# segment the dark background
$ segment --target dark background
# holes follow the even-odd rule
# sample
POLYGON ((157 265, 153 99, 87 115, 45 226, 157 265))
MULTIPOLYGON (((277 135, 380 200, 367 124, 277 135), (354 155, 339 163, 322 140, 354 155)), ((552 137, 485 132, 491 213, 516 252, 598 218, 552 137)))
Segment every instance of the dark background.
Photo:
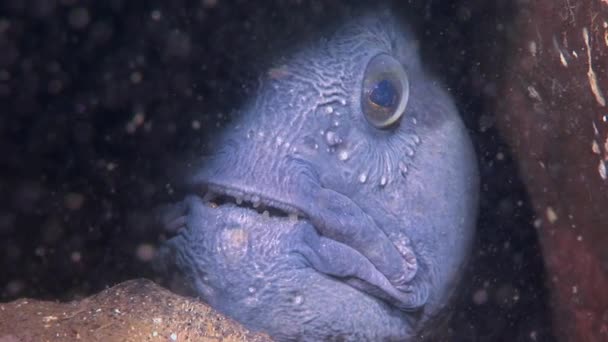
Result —
MULTIPOLYGON (((161 237, 148 214, 159 204, 182 197, 174 173, 178 163, 194 158, 205 149, 214 148, 206 143, 207 133, 221 128, 250 93, 256 78, 256 68, 334 23, 352 8, 344 2, 303 1, 270 1, 266 2, 201 0, 147 1, 1 0, 0 13, 0 300, 6 301, 21 297, 67 300, 83 297, 127 279, 155 276, 149 262, 161 237)), ((414 25, 424 49, 424 59, 430 70, 440 75, 456 99, 478 151, 482 181, 482 197, 477 241, 463 288, 454 305, 447 335, 450 341, 551 341, 548 298, 533 216, 515 164, 495 128, 492 106, 501 77, 516 1, 438 0, 395 4, 394 10, 414 25)))

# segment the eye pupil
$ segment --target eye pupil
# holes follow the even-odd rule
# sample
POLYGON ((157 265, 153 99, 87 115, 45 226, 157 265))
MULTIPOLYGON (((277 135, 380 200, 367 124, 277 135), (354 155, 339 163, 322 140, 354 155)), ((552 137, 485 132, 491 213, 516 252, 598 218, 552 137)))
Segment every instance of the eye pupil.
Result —
POLYGON ((397 97, 397 92, 395 88, 391 82, 387 80, 382 80, 374 85, 371 90, 369 94, 369 100, 373 103, 377 105, 385 108, 389 108, 393 107, 396 101, 397 97))

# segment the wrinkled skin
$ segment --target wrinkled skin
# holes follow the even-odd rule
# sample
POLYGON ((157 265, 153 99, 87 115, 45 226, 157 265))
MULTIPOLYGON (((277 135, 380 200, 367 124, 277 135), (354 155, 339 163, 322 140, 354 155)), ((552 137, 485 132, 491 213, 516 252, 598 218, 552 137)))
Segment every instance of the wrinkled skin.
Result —
POLYGON ((253 329, 267 331, 278 340, 408 340, 446 305, 460 278, 474 233, 478 188, 476 162, 470 140, 452 101, 443 86, 423 71, 415 38, 385 12, 354 18, 324 39, 298 49, 262 77, 260 89, 216 142, 219 149, 204 161, 189 180, 194 194, 164 213, 166 228, 179 233, 162 247, 159 260, 184 275, 199 297, 253 329), (366 120, 361 106, 362 84, 367 63, 381 52, 391 55, 403 65, 410 80, 410 97, 400 123, 389 129, 377 129, 366 120))

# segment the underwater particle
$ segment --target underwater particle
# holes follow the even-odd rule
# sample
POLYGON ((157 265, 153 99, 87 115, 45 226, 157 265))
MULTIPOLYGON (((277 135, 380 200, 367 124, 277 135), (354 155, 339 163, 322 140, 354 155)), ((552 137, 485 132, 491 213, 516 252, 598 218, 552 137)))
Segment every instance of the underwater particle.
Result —
POLYGON ((70 255, 70 260, 74 263, 78 263, 82 260, 82 256, 80 252, 78 251, 73 251, 70 255))
POLYGON ((47 88, 48 92, 51 94, 57 95, 58 94, 63 90, 63 83, 62 81, 57 79, 52 79, 54 80, 49 81, 47 88))
POLYGON ((80 30, 86 28, 90 21, 90 17, 88 9, 84 7, 76 7, 71 10, 68 15, 68 22, 70 26, 74 29, 80 30))
POLYGON ((561 64, 565 67, 568 67, 568 63, 563 53, 563 52, 560 51, 559 53, 560 59, 561 64))
POLYGON ((22 292, 25 287, 25 283, 19 279, 13 279, 6 284, 5 289, 5 290, 8 295, 8 296, 13 297, 17 296, 20 292, 22 292))
POLYGON ((141 72, 136 71, 132 73, 131 72, 130 79, 133 84, 137 84, 141 82, 143 78, 143 76, 141 73, 141 72))
POLYGON ((474 293, 472 298, 474 303, 477 305, 482 305, 486 303, 488 299, 488 295, 487 290, 482 288, 483 289, 479 289, 474 293))
POLYGON ((218 1, 219 0, 203 0, 202 3, 205 8, 213 8, 217 5, 218 1))
POLYGON ((77 193, 72 192, 67 194, 64 199, 64 203, 65 207, 71 210, 77 210, 81 208, 85 200, 85 198, 83 194, 77 193))
POLYGON ((558 217, 556 213, 553 208, 549 206, 549 207, 546 208, 546 214, 547 218, 550 223, 554 223, 557 221, 558 217))
POLYGON ((160 20, 162 17, 162 12, 159 10, 153 10, 150 15, 151 18, 156 21, 160 20))
POLYGON ((537 53, 537 45, 535 41, 530 41, 529 44, 529 50, 530 54, 534 57, 536 57, 537 53))
POLYGON ((529 97, 537 101, 542 101, 542 99, 538 91, 534 86, 531 85, 527 87, 529 97))
POLYGON ((592 152, 599 155, 601 153, 599 145, 596 140, 593 140, 592 143, 592 152))
POLYGON ((191 126, 193 128, 191 129, 198 130, 201 128, 201 124, 199 120, 194 120, 191 122, 191 126))
POLYGON ((190 36, 186 33, 179 30, 174 30, 167 35, 165 46, 165 51, 169 56, 174 57, 184 58, 189 56, 192 48, 192 44, 190 36))
POLYGON ((608 173, 606 163, 604 160, 600 160, 599 163, 598 167, 598 171, 600 176, 603 180, 606 180, 608 176, 608 173))
POLYGON ((143 243, 136 247, 136 255, 137 259, 143 262, 151 262, 154 257, 156 252, 156 248, 152 245, 147 243, 143 243))
POLYGON ((494 126, 494 117, 490 115, 483 115, 479 117, 479 121, 478 123, 479 127, 479 131, 483 133, 494 126))
POLYGON ((171 333, 169 337, 171 341, 177 341, 177 334, 175 333, 171 333))

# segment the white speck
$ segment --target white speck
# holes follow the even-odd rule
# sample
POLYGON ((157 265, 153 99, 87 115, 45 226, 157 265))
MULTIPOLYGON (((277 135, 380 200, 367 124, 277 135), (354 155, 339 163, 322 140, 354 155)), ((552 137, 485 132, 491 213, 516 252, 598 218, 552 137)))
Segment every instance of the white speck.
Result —
POLYGON ((191 125, 192 129, 197 130, 199 130, 201 126, 201 125, 200 121, 196 120, 193 120, 191 123, 191 125))
POLYGON ((573 294, 577 294, 578 292, 578 288, 577 286, 573 286, 572 288, 572 292, 573 294))
POLYGON ((131 82, 135 84, 137 84, 141 82, 143 78, 143 76, 141 72, 136 71, 132 73, 131 72, 130 78, 131 82))
POLYGON ((599 162, 598 169, 600 176, 603 180, 606 180, 608 175, 607 169, 606 167, 606 163, 604 160, 600 160, 599 162))
POLYGON ((340 161, 344 161, 348 160, 349 156, 348 152, 346 150, 342 150, 338 153, 338 157, 340 161))
POLYGON ((540 95, 534 86, 531 85, 527 87, 528 92, 530 97, 538 101, 542 101, 542 99, 540 95))
POLYGON ((153 10, 150 15, 152 19, 157 21, 161 19, 162 15, 161 11, 157 10, 153 10))
POLYGON ((568 67, 568 63, 562 51, 559 51, 559 55, 561 64, 565 67, 568 67))
POLYGON ((537 45, 535 41, 531 41, 530 43, 529 41, 529 50, 532 56, 535 57, 537 53, 537 45))
POLYGON ((259 131, 261 132, 258 132, 258 136, 261 138, 262 138, 266 135, 265 134, 263 131, 259 131))
POLYGON ((365 173, 361 173, 358 178, 359 182, 362 183, 366 183, 367 179, 367 174, 365 173))
POLYGON ((606 105, 606 101, 603 95, 598 83, 596 74, 594 70, 593 70, 590 41, 588 29, 585 27, 583 30, 583 36, 586 47, 588 60, 588 70, 587 74, 590 86, 593 94, 594 94, 595 98, 599 105, 604 106, 606 105))
POLYGON ((346 105, 346 100, 342 99, 340 99, 341 106, 342 104, 343 106, 346 105))
POLYGON ((578 56, 577 52, 573 50, 572 53, 572 55, 576 58, 578 58, 578 56))
POLYGON ((276 144, 277 146, 281 146, 283 142, 283 138, 279 136, 277 136, 276 139, 276 144))
POLYGON ((338 134, 333 131, 327 131, 325 135, 325 139, 327 144, 330 146, 334 146, 341 143, 342 141, 338 134))
POLYGON ((410 157, 412 157, 414 154, 414 150, 408 146, 404 147, 406 148, 406 155, 410 157))
POLYGON ((534 227, 538 229, 539 228, 542 226, 542 221, 539 217, 538 219, 535 219, 533 223, 534 227))
POLYGON ((546 208, 546 215, 548 220, 551 224, 555 223, 558 219, 558 217, 556 213, 553 208, 549 206, 549 207, 546 208))
POLYGON ((478 289, 473 295, 473 302, 477 305, 481 305, 486 303, 488 299, 488 294, 486 290, 484 289, 478 289))
POLYGON ((163 320, 161 319, 163 318, 158 317, 154 317, 153 319, 153 323, 156 324, 161 324, 163 320))
POLYGON ((289 220, 293 222, 297 221, 298 219, 298 215, 294 213, 290 213, 289 216, 289 220))
POLYGON ((334 110, 332 106, 327 106, 326 109, 326 113, 330 114, 334 112, 334 110))
POLYGON ((538 334, 537 333, 536 331, 531 331, 529 337, 530 335, 530 339, 534 341, 538 340, 537 339, 538 334))
POLYGON ((406 176, 407 172, 408 172, 408 168, 406 164, 402 162, 401 162, 399 166, 399 170, 400 170, 402 176, 406 176))
POLYGON ((599 146, 599 145, 596 140, 593 140, 592 143, 592 152, 599 155, 601 152, 599 146))
POLYGON ((582 235, 578 235, 577 237, 577 241, 581 242, 583 239, 582 235))
POLYGON ((152 335, 153 337, 157 337, 158 336, 158 332, 157 331, 153 331, 152 335))
POLYGON ((170 339, 173 341, 177 341, 177 334, 175 333, 171 333, 170 335, 170 339))
POLYGON ((387 177, 383 175, 380 180, 380 186, 384 187, 385 185, 386 187, 387 181, 387 177))
POLYGON ((560 61, 561 63, 564 67, 568 67, 568 63, 564 54, 558 43, 554 35, 553 39, 553 43, 554 47, 557 51, 559 54, 560 61))
POLYGON ((599 135, 599 131, 595 123, 596 122, 592 122, 593 130, 594 128, 594 133, 595 135, 599 135))
POLYGON ((294 297, 294 304, 299 305, 301 305, 303 302, 303 297, 299 295, 298 295, 294 297))
POLYGON ((269 218, 269 212, 268 210, 264 210, 263 213, 263 217, 265 218, 269 218))
POLYGON ((256 290, 254 289, 256 288, 250 287, 248 288, 248 292, 253 294, 253 292, 254 294, 256 290))
POLYGON ((236 197, 235 200, 237 205, 241 205, 243 201, 242 197, 236 197))
POLYGON ((496 159, 500 161, 504 160, 504 154, 502 152, 498 152, 496 155, 496 159))
POLYGON ((415 144, 420 144, 421 140, 420 140, 419 136, 415 135, 413 135, 413 140, 415 144))
POLYGON ((414 125, 418 124, 417 123, 417 119, 416 118, 412 118, 411 120, 414 125))

